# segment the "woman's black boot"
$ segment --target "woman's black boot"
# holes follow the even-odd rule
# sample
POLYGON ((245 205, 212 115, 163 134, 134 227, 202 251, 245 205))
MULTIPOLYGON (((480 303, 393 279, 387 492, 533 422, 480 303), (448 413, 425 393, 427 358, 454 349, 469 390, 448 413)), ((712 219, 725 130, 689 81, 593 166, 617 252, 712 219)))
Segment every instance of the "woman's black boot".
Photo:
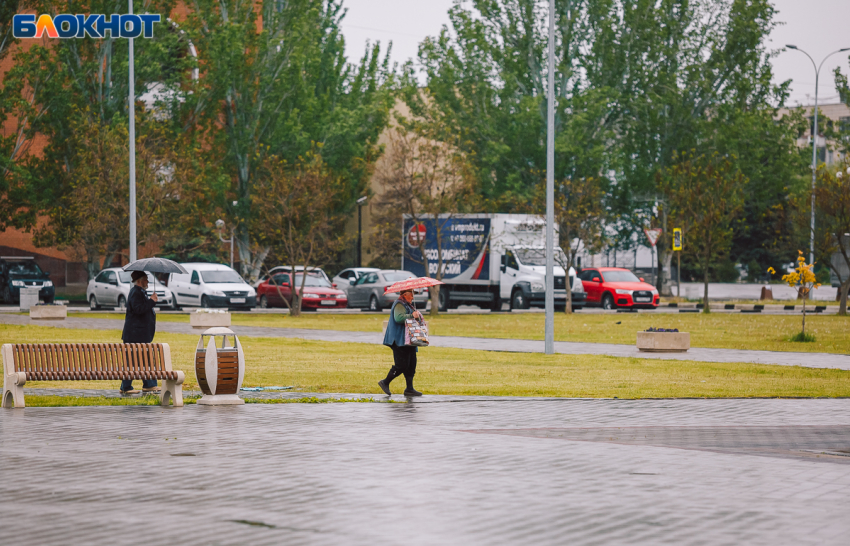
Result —
POLYGON ((386 395, 391 396, 391 392, 389 386, 392 380, 400 375, 401 375, 396 366, 393 366, 388 373, 386 378, 378 382, 379 386, 386 395))
POLYGON ((407 386, 403 394, 407 397, 415 397, 422 396, 422 393, 416 390, 413 386, 413 375, 405 375, 406 382, 407 386))

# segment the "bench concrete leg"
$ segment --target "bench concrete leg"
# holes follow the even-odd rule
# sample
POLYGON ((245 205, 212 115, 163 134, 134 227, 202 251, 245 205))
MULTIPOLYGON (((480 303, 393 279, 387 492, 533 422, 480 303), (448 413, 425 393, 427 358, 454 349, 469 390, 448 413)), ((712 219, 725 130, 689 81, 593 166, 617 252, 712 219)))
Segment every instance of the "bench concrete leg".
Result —
POLYGON ((19 377, 24 374, 16 374, 9 376, 4 376, 3 392, 2 397, 2 408, 25 408, 25 403, 23 387, 26 381, 24 377, 19 377))
POLYGON ((161 406, 168 406, 170 401, 173 401, 173 407, 183 407, 183 401, 182 388, 184 380, 184 375, 182 372, 178 372, 178 379, 174 380, 164 380, 163 385, 161 399, 161 406))

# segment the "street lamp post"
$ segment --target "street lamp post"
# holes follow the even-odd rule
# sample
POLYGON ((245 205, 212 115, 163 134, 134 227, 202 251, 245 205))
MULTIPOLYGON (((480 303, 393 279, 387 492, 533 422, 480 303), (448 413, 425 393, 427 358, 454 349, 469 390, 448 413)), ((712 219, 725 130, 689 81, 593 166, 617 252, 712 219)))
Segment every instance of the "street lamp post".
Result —
MULTIPOLYGON (((547 148, 546 214, 546 230, 545 253, 546 262, 545 283, 545 341, 544 346, 545 354, 554 354, 554 158, 555 116, 554 112, 555 102, 555 80, 554 76, 555 68, 554 54, 555 50, 555 0, 549 0, 548 84, 547 148)), ((569 291, 568 272, 565 277, 567 290, 569 291)))
POLYGON ((363 196, 356 201, 358 208, 358 233, 357 244, 356 267, 362 267, 362 206, 367 202, 367 196, 363 196))
POLYGON ((850 50, 850 48, 843 48, 828 54, 818 66, 812 57, 806 52, 795 45, 787 44, 787 48, 799 51, 807 56, 811 61, 815 70, 816 77, 815 84, 815 94, 814 115, 812 129, 812 144, 813 150, 811 171, 812 169, 812 185, 811 208, 810 233, 810 247, 809 264, 814 263, 815 214, 815 197, 817 157, 818 119, 818 95, 819 73, 825 61, 832 55, 850 50))
POLYGON ((216 226, 219 231, 219 238, 221 242, 230 244, 230 266, 232 270, 234 263, 234 230, 235 229, 231 228, 231 235, 230 239, 223 239, 221 232, 225 226, 225 222, 221 219, 216 220, 216 226))

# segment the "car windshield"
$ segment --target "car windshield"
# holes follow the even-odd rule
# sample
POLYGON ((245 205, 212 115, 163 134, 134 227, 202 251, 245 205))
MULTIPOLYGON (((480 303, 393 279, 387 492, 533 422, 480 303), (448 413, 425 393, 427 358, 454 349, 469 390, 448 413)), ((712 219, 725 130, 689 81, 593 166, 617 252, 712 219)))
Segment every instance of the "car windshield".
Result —
POLYGON ((244 283, 243 279, 235 271, 229 270, 214 270, 210 271, 202 271, 201 274, 205 283, 244 283))
MULTIPOLYGON (((324 277, 319 274, 315 273, 308 273, 304 282, 304 286, 311 287, 333 287, 324 277)), ((303 274, 296 274, 295 279, 295 283, 296 287, 300 287, 301 285, 303 274)))
MULTIPOLYGON (((119 271, 117 273, 119 278, 119 282, 127 284, 132 283, 131 272, 123 271, 119 271)), ((151 276, 148 274, 149 282, 151 281, 151 276)))
POLYGON ((404 271, 397 271, 393 272, 388 272, 382 273, 387 282, 393 283, 405 280, 412 277, 416 277, 412 273, 404 271))
POLYGON ((604 277, 605 282, 640 282, 640 279, 631 272, 627 271, 615 270, 617 271, 602 271, 603 279, 604 277))
MULTIPOLYGON (((523 265, 534 266, 545 266, 546 264, 545 249, 516 249, 516 255, 518 259, 523 265)), ((567 263, 566 256, 562 249, 556 247, 554 250, 554 264, 562 266, 567 263)))
POLYGON ((12 261, 8 263, 8 268, 9 274, 15 276, 19 275, 24 276, 43 276, 44 274, 40 267, 33 261, 28 260, 24 261, 12 261))

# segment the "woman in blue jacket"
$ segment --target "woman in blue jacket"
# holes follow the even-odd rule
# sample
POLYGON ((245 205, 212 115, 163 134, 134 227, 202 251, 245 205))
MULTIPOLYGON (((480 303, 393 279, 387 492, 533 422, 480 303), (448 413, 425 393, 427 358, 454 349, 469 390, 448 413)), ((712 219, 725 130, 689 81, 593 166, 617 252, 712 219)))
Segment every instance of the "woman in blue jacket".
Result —
POLYGON ((418 347, 405 345, 405 321, 410 318, 421 319, 421 314, 413 306, 413 290, 400 292, 399 297, 392 306, 383 344, 390 347, 393 352, 394 364, 385 378, 377 383, 386 395, 392 395, 389 386, 391 381, 400 375, 404 375, 406 382, 405 397, 423 396, 421 392, 414 390, 413 379, 416 369, 418 347))

